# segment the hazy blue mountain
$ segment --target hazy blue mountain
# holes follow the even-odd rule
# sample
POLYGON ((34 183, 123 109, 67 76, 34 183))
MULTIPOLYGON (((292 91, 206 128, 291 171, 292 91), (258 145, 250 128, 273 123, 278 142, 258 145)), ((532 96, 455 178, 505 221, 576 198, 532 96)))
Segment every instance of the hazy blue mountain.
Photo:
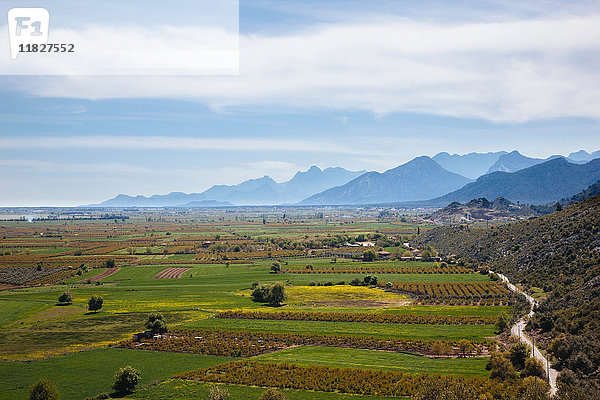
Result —
POLYGON ((498 160, 500 156, 507 154, 504 150, 499 152, 477 153, 471 153, 462 155, 456 154, 451 155, 446 152, 442 152, 435 155, 433 159, 445 169, 471 179, 475 179, 487 172, 494 163, 498 160))
POLYGON ((576 162, 587 162, 597 158, 600 158, 600 150, 591 153, 591 154, 584 150, 580 150, 580 151, 569 154, 568 159, 572 160, 576 162))
POLYGON ((368 172, 346 184, 329 189, 303 200, 300 204, 311 205, 364 204, 397 202, 422 200, 440 195, 464 186, 470 180, 460 175, 447 171, 429 157, 421 156, 393 169, 381 173, 377 172, 368 172))
POLYGON ((463 203, 475 198, 494 198, 503 197, 511 201, 532 204, 545 204, 558 201, 563 198, 567 198, 580 192, 600 179, 600 158, 585 164, 576 164, 568 162, 565 158, 556 158, 513 173, 503 172, 495 172, 481 176, 475 182, 471 183, 460 189, 427 202, 432 205, 445 205, 455 202, 463 203))
POLYGON ((268 176, 256 179, 251 179, 236 185, 216 185, 201 193, 194 193, 188 194, 180 192, 175 192, 165 195, 141 196, 130 196, 121 194, 112 199, 92 206, 103 207, 171 207, 185 205, 191 202, 201 202, 208 201, 227 202, 233 205, 273 205, 285 203, 295 203, 311 195, 331 187, 344 184, 366 172, 364 171, 349 171, 339 167, 322 170, 315 165, 304 172, 299 171, 290 181, 278 183, 268 176))
POLYGON ((496 162, 488 169, 487 174, 498 171, 505 172, 515 172, 532 166, 541 163, 546 160, 524 156, 515 150, 509 153, 500 156, 496 162))

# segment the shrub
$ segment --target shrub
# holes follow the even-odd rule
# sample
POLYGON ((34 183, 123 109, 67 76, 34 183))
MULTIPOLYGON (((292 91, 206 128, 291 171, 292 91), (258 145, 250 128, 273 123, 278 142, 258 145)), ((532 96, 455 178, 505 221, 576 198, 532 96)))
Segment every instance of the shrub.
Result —
POLYGON ((287 297, 285 291, 285 287, 283 283, 279 282, 271 286, 268 296, 267 301, 273 306, 279 306, 285 301, 287 297))
POLYGON ((105 267, 108 268, 114 268, 115 266, 115 260, 113 259, 107 259, 105 263, 105 267))
POLYGON ((269 389, 261 395, 259 399, 260 400, 287 400, 283 393, 273 389, 269 389))
POLYGON ((360 286, 361 284, 361 280, 358 278, 354 278, 350 281, 350 285, 355 286, 360 286))
POLYGON ((508 359, 501 352, 495 352, 491 354, 485 368, 491 371, 490 378, 499 378, 503 380, 508 379, 513 379, 518 376, 516 371, 514 367, 508 359))
POLYGON ((115 375, 115 381, 112 386, 115 391, 120 394, 124 394, 131 393, 134 389, 141 379, 140 371, 135 369, 130 366, 127 366, 118 370, 115 375))
POLYGON ((88 309, 91 311, 97 311, 101 309, 103 305, 103 298, 100 296, 92 295, 88 302, 88 309))
POLYGON ((508 315, 504 312, 502 312, 498 317, 496 324, 497 332, 500 333, 504 332, 508 327, 509 325, 509 319, 508 315))
POLYGON ((521 370, 525 368, 525 362, 531 353, 531 349, 526 343, 520 342, 513 345, 510 349, 509 354, 509 358, 514 367, 518 370, 521 370))
POLYGON ((145 323, 145 327, 149 330, 154 334, 160 334, 165 333, 168 329, 166 324, 163 319, 163 315, 159 313, 149 313, 147 322, 145 323))
POLYGON ((60 400, 60 394, 58 390, 55 385, 51 382, 45 379, 40 379, 30 387, 30 400, 60 400))
POLYGON ((538 359, 530 357, 525 360, 524 368, 521 374, 523 378, 524 377, 531 376, 540 378, 544 378, 544 367, 542 362, 538 359))
POLYGON ((60 303, 67 304, 71 304, 73 300, 73 296, 69 292, 65 292, 58 297, 58 302, 60 303))

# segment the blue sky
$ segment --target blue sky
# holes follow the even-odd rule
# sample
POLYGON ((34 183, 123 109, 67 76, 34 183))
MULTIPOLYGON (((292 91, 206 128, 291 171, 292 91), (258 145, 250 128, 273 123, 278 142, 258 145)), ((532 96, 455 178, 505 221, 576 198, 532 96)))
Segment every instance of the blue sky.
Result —
MULTIPOLYGON (((385 171, 422 154, 483 152, 516 149, 527 155, 539 157, 600 148, 600 8, 596 2, 437 1, 240 1, 240 76, 227 77, 0 77, 0 178, 3 183, 0 206, 73 205, 99 202, 120 193, 145 195, 175 191, 200 192, 217 183, 231 184, 268 174, 278 181, 288 180, 296 171, 314 165, 385 171)), ((156 15, 147 17, 154 24, 156 15)))

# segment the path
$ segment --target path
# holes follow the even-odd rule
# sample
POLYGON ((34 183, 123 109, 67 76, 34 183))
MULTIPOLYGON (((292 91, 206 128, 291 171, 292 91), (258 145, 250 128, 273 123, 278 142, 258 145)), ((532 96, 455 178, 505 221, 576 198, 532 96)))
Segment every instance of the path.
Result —
POLYGON ((519 289, 509 281, 507 277, 501 274, 497 274, 512 292, 523 294, 530 304, 530 311, 527 316, 523 317, 511 327, 511 334, 518 337, 522 341, 533 348, 534 356, 542 362, 547 376, 549 376, 550 392, 552 396, 557 392, 556 381, 558 371, 549 367, 548 361, 540 351, 533 343, 531 339, 523 332, 527 323, 527 319, 532 317, 534 314, 534 307, 538 304, 536 300, 519 289))

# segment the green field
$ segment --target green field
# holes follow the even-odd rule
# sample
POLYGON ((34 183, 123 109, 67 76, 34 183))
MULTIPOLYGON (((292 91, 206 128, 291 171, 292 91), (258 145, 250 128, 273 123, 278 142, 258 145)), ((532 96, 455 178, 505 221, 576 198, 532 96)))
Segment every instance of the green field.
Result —
POLYGON ((9 300, 0 298, 0 327, 7 325, 52 306, 48 302, 38 301, 9 300))
POLYGON ((3 382, 0 386, 0 399, 11 399, 26 398, 28 394, 28 388, 38 379, 43 377, 55 383, 62 395, 62 400, 80 400, 88 396, 94 396, 102 392, 112 393, 111 387, 114 373, 120 368, 129 365, 141 371, 142 375, 142 385, 147 385, 151 382, 165 380, 178 373, 192 369, 213 366, 229 360, 225 357, 206 356, 174 353, 167 353, 118 349, 101 349, 74 353, 62 356, 34 362, 0 362, 0 373, 3 382))
POLYGON ((484 368, 488 358, 431 358, 413 354, 371 350, 308 346, 300 346, 255 357, 255 360, 296 363, 302 365, 323 365, 337 367, 395 370, 414 373, 427 373, 454 374, 472 376, 486 376, 490 373, 484 368))
MULTIPOLYGON (((178 400, 201 399, 208 399, 210 389, 213 385, 206 383, 200 383, 188 381, 170 380, 156 386, 146 387, 127 397, 131 399, 148 400, 178 400)), ((288 400, 382 400, 387 399, 404 400, 399 397, 365 396, 334 393, 282 389, 281 392, 285 395, 288 400)), ((227 389, 231 396, 231 400, 258 400, 261 395, 266 389, 262 388, 233 385, 219 385, 218 387, 227 389)))
POLYGON ((237 320, 229 319, 209 318, 185 323, 182 325, 187 328, 208 329, 239 330, 288 333, 301 333, 305 332, 324 335, 329 334, 354 335, 363 335, 387 339, 394 338, 412 339, 457 340, 463 338, 480 341, 487 337, 494 336, 494 325, 430 325, 408 324, 372 323, 346 322, 271 320, 237 320))

